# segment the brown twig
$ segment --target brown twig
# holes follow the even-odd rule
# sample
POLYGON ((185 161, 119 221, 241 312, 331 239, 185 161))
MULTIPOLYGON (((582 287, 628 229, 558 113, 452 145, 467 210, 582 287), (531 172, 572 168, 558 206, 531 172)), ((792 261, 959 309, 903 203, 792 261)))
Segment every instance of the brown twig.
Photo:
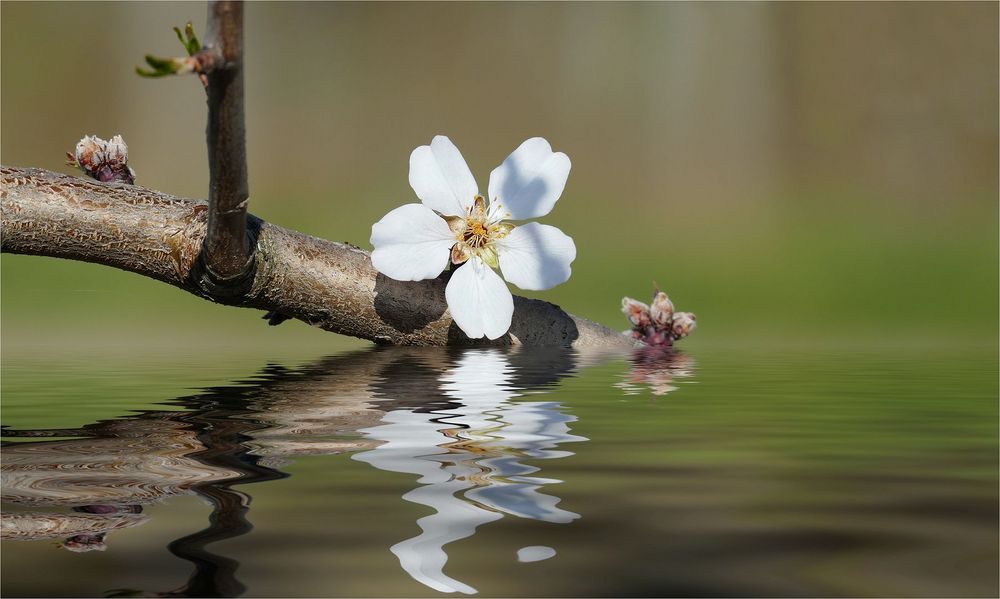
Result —
POLYGON ((199 263, 198 283, 208 294, 238 296, 246 291, 246 285, 253 275, 254 251, 247 238, 247 215, 248 191, 245 137, 243 64, 243 3, 235 0, 218 0, 209 3, 206 42, 204 47, 195 35, 192 23, 187 23, 183 32, 175 26, 174 30, 188 57, 161 58, 151 55, 144 57, 150 69, 137 67, 136 72, 144 77, 162 77, 196 72, 207 92, 208 118, 206 132, 210 178, 208 231, 199 263))
POLYGON ((210 179, 208 225, 202 256, 206 276, 204 282, 216 292, 242 293, 246 280, 252 279, 253 257, 247 237, 247 214, 248 192, 244 112, 243 52, 243 4, 237 1, 223 0, 210 3, 208 13, 208 32, 206 48, 215 52, 220 59, 207 73, 208 110, 207 139, 210 179))
MULTIPOLYGON (((256 266, 243 294, 214 293, 199 283, 198 259, 206 233, 209 210, 207 203, 174 197, 141 187, 115 183, 105 184, 42 170, 4 167, 0 170, 0 248, 4 252, 57 257, 103 264, 154 278, 219 303, 277 312, 330 331, 392 345, 439 345, 471 343, 452 322, 443 294, 447 275, 421 282, 398 282, 376 273, 368 253, 354 246, 315 238, 249 217, 248 233, 256 250, 256 266)), ((494 343, 607 348, 613 350, 626 350, 635 344, 630 338, 591 321, 570 315, 551 303, 514 296, 515 309, 510 334, 494 343)))

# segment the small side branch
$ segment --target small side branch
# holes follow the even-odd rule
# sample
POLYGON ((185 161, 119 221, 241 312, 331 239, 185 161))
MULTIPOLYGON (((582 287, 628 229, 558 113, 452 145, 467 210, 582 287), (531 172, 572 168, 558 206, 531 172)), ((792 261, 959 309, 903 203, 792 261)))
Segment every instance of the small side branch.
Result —
POLYGON ((136 68, 138 75, 152 77, 196 73, 206 88, 208 109, 206 133, 210 174, 208 228, 199 265, 198 283, 206 294, 226 294, 236 297, 245 291, 254 269, 254 255, 247 238, 247 203, 249 198, 245 137, 243 61, 243 3, 235 0, 219 0, 209 3, 206 42, 204 47, 196 36, 192 25, 188 22, 183 33, 177 28, 173 29, 189 56, 176 58, 163 58, 147 55, 145 59, 151 70, 136 68))
POLYGON ((249 198, 245 137, 243 59, 243 2, 225 0, 210 3, 208 17, 208 48, 216 50, 222 61, 207 74, 208 108, 207 140, 210 176, 208 229, 202 258, 208 274, 208 283, 217 287, 238 289, 242 287, 240 279, 246 279, 252 275, 253 258, 247 236, 247 203, 249 198))
MULTIPOLYGON (((323 240, 270 224, 250 215, 248 233, 256 252, 256 266, 242 296, 207 293, 199 283, 199 258, 208 228, 210 208, 205 202, 179 198, 125 183, 100 183, 38 169, 2 167, 0 171, 0 248, 4 252, 55 257, 102 264, 153 278, 219 303, 268 311, 300 320, 323 329, 384 344, 423 345, 487 344, 469 340, 451 320, 444 295, 447 275, 428 281, 398 282, 379 274, 372 266, 368 253, 354 246, 323 240)), ((635 346, 633 339, 588 320, 570 315, 551 303, 514 296, 515 309, 510 333, 494 344, 589 347, 619 351, 635 346)))
POLYGON ((222 60, 219 52, 214 48, 203 48, 194 32, 193 26, 190 22, 186 24, 183 34, 179 28, 174 27, 174 31, 188 55, 184 57, 172 57, 164 58, 146 54, 145 60, 149 68, 136 67, 136 73, 142 77, 155 78, 192 73, 198 74, 201 81, 207 87, 207 74, 222 60))

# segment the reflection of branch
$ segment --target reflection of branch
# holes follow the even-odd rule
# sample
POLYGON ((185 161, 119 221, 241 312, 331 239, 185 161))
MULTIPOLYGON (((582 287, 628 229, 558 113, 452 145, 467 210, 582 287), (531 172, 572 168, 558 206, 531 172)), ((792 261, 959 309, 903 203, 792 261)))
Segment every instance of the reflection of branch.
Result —
POLYGON ((27 512, 4 513, 2 517, 2 539, 7 540, 32 540, 65 538, 80 535, 101 535, 111 531, 134 526, 145 523, 149 517, 139 514, 127 513, 99 514, 27 512))
MULTIPOLYGON (((141 515, 116 513, 115 506, 135 507, 181 493, 196 493, 211 502, 212 510, 206 529, 171 542, 168 550, 195 565, 189 581, 166 596, 237 595, 245 589, 236 578, 237 561, 208 551, 209 544, 249 533, 253 528, 248 518, 251 496, 235 486, 280 479, 288 475, 264 464, 305 453, 325 454, 380 447, 386 440, 376 433, 395 419, 411 416, 427 424, 428 438, 443 446, 435 450, 456 460, 455 467, 467 470, 468 505, 476 518, 495 519, 501 513, 555 522, 572 520, 576 515, 556 508, 557 498, 536 491, 555 481, 527 476, 538 470, 518 461, 569 455, 553 449, 556 444, 581 438, 567 434, 571 418, 549 402, 507 402, 518 390, 543 388, 576 371, 577 355, 565 351, 545 352, 523 348, 507 351, 434 348, 375 348, 329 359, 294 370, 268 366, 255 380, 173 400, 183 411, 150 411, 69 430, 2 430, 6 439, 72 434, 74 439, 4 444, 3 501, 33 508, 48 506, 101 508, 105 525, 121 515, 128 522, 95 530, 98 534, 143 521, 141 515), (469 373, 470 356, 500 360, 498 379, 488 377, 490 368, 469 373), (499 395, 473 396, 477 381, 499 395)), ((437 488, 417 489, 411 497, 429 493, 428 506, 437 501, 437 488)), ((25 525, 19 539, 39 538, 25 525)), ((431 460, 422 465, 440 472, 441 463, 431 460)))
MULTIPOLYGON (((9 444, 4 448, 3 479, 4 502, 26 505, 76 505, 92 503, 145 503, 183 492, 193 492, 208 500, 213 507, 206 529, 173 541, 167 548, 175 555, 192 562, 196 568, 186 584, 164 596, 236 596, 245 589, 235 576, 239 562, 206 550, 209 544, 249 533, 253 527, 247 518, 251 497, 231 486, 285 478, 285 473, 263 466, 247 442, 256 433, 273 427, 285 418, 295 421, 298 407, 314 410, 337 387, 359 413, 370 413, 357 391, 359 380, 366 384, 370 376, 347 377, 342 383, 337 375, 344 371, 321 364, 298 371, 269 370, 259 384, 214 388, 205 393, 175 400, 186 412, 148 412, 121 420, 105 421, 74 430, 48 431, 3 430, 7 438, 70 434, 86 438, 25 444, 9 444)), ((18 536, 7 535, 8 522, 25 530, 27 522, 4 519, 5 538, 43 538, 40 533, 57 534, 52 525, 39 529, 47 521, 42 514, 34 519, 33 528, 18 536)), ((90 519, 105 525, 98 533, 144 521, 142 516, 127 516, 132 520, 120 522, 97 516, 77 516, 74 522, 90 519)), ((378 360, 349 358, 343 362, 368 369, 378 360)), ((68 527, 64 521, 59 528, 75 535, 93 528, 68 527)), ((365 416, 359 423, 372 423, 376 418, 365 416)), ((309 435, 308 426, 296 432, 309 435)))
MULTIPOLYGON (((208 500, 214 507, 209 519, 209 526, 201 531, 175 540, 168 545, 168 549, 172 554, 194 563, 195 569, 186 584, 167 595, 190 597, 233 597, 242 594, 246 587, 237 580, 235 574, 239 564, 236 560, 209 552, 205 546, 211 543, 240 536, 250 532, 253 528, 246 517, 250 497, 223 486, 206 486, 196 489, 197 493, 208 500)), ((252 479, 245 482, 257 482, 252 479)))
MULTIPOLYGON (((99 423, 76 431, 57 431, 78 436, 86 434, 85 438, 27 443, 4 444, 2 469, 4 501, 31 506, 124 505, 148 504, 175 494, 189 492, 194 486, 238 477, 238 470, 210 466, 193 456, 205 448, 189 425, 177 420, 178 412, 149 412, 137 418, 99 423)), ((35 437, 38 431, 21 431, 4 429, 4 437, 35 437)))
POLYGON ((216 406, 179 417, 182 421, 190 424, 198 430, 197 438, 206 448, 191 457, 210 467, 238 472, 240 478, 234 481, 215 482, 196 485, 192 490, 209 501, 213 508, 207 528, 171 542, 167 548, 175 555, 195 564, 195 570, 186 585, 170 594, 181 596, 207 597, 212 596, 232 597, 241 594, 246 588, 234 577, 239 564, 236 560, 211 553, 205 549, 208 544, 248 534, 254 528, 247 518, 251 499, 248 495, 232 489, 231 485, 263 482, 285 478, 287 474, 259 465, 256 458, 249 455, 249 448, 243 443, 253 431, 265 428, 266 424, 256 423, 249 419, 254 412, 243 398, 236 399, 223 396, 215 401, 216 406))

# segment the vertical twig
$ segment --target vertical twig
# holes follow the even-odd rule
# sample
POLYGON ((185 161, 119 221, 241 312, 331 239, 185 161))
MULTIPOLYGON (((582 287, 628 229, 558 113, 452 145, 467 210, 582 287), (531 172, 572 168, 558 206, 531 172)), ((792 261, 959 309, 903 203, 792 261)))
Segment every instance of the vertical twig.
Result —
POLYGON ((243 6, 241 1, 222 0, 209 3, 207 45, 219 61, 207 73, 208 110, 207 139, 210 178, 208 226, 202 256, 211 284, 216 287, 239 286, 239 281, 252 274, 253 262, 247 235, 247 220, 248 188, 245 137, 243 61, 243 6))

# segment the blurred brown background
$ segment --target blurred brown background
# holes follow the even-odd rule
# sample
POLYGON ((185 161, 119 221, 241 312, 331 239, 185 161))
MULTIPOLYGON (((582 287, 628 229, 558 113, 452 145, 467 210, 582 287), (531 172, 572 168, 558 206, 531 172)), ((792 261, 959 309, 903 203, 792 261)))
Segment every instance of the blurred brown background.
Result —
MULTIPOLYGON (((407 183, 408 154, 440 132, 454 139, 484 189, 489 171, 526 137, 542 135, 574 161, 563 200, 546 220, 576 237, 580 255, 568 284, 538 295, 613 326, 625 328, 617 306, 622 295, 646 296, 654 279, 672 293, 679 307, 699 313, 702 340, 774 337, 817 338, 973 336, 996 340, 997 318, 998 4, 982 3, 253 3, 246 8, 246 69, 251 210, 264 218, 323 237, 367 245, 370 225, 395 206, 414 200, 407 183)), ((2 163, 67 171, 62 156, 82 134, 124 134, 141 185, 184 196, 205 197, 204 94, 194 78, 142 79, 132 72, 144 54, 171 55, 181 52, 170 28, 190 20, 204 33, 204 3, 2 3, 2 163)), ((3 329, 5 340, 86 339, 85 343, 149 336, 164 341, 211 325, 266 342, 330 342, 298 322, 268 330, 253 313, 214 306, 134 275, 40 258, 3 256, 3 329)))

